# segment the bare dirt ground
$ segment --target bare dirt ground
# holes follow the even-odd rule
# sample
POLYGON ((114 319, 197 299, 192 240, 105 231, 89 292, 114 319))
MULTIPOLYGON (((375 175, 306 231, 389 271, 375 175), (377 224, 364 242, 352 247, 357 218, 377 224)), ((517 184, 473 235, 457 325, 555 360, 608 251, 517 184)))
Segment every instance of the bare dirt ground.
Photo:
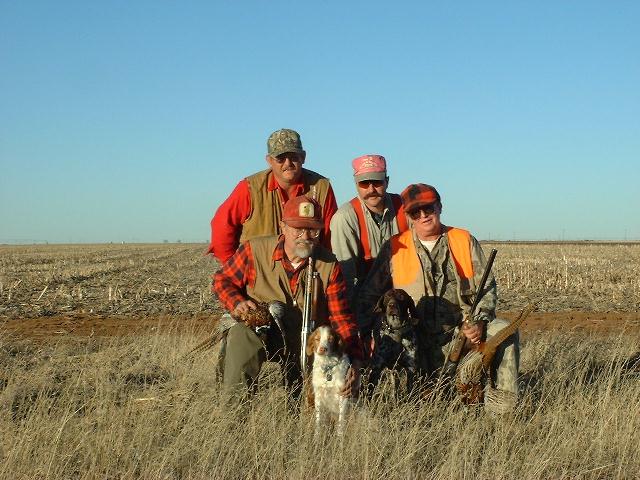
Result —
MULTIPOLYGON (((44 339, 59 339, 70 336, 106 336, 129 335, 178 323, 188 328, 213 328, 223 309, 210 290, 211 276, 219 265, 204 254, 205 244, 150 244, 146 245, 60 245, 0 246, 0 333, 44 339)), ((534 243, 507 245, 486 244, 485 249, 495 246, 500 251, 494 269, 500 292, 499 316, 512 320, 529 301, 538 301, 538 311, 532 314, 520 329, 524 336, 550 330, 615 334, 619 332, 639 337, 640 323, 640 244, 554 244, 534 243)))
MULTIPOLYGON (((7 320, 0 324, 0 331, 10 334, 37 339, 61 339, 68 336, 89 337, 104 337, 130 335, 159 330, 178 324, 193 330, 212 330, 217 322, 218 315, 201 314, 193 316, 151 316, 142 318, 78 314, 7 320)), ((602 334, 623 334, 640 338, 640 313, 605 313, 571 311, 567 312, 533 312, 520 328, 521 334, 524 338, 541 332, 550 331, 602 334)), ((507 311, 499 313, 502 318, 513 320, 518 315, 519 311, 507 311)))

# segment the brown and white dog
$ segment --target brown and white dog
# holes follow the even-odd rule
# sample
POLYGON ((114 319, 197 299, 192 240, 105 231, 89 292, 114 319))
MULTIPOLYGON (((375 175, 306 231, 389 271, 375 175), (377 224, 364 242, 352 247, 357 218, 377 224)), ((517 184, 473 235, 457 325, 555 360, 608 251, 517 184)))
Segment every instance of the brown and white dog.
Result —
POLYGON ((390 289, 379 300, 374 310, 380 317, 379 331, 375 332, 375 346, 373 350, 370 364, 371 370, 369 379, 374 389, 386 369, 398 372, 406 372, 407 380, 407 389, 411 390, 418 376, 419 352, 417 337, 415 327, 417 323, 417 313, 413 299, 403 289, 390 289))
POLYGON ((313 364, 311 376, 311 388, 309 402, 313 404, 315 410, 316 430, 316 435, 320 434, 324 425, 331 419, 337 421, 337 434, 342 436, 347 417, 353 406, 354 398, 340 396, 339 392, 345 387, 347 374, 351 365, 349 359, 344 350, 344 345, 342 340, 330 326, 320 326, 310 335, 306 348, 306 354, 313 357, 313 364))

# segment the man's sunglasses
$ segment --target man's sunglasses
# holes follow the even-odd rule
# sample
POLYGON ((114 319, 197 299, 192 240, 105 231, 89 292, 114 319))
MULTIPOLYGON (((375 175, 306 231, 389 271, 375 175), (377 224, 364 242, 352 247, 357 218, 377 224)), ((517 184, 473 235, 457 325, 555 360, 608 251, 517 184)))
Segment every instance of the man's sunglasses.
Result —
POLYGON ((419 207, 411 210, 410 212, 407 212, 411 219, 416 220, 420 218, 422 213, 426 216, 430 215, 436 212, 436 205, 434 202, 433 204, 425 205, 419 207))
POLYGON ((302 162, 303 159, 301 155, 296 153, 286 153, 278 156, 272 157, 276 163, 281 164, 282 164, 288 159, 293 163, 297 163, 302 162))
POLYGON ((358 186, 363 189, 367 189, 368 188, 372 185, 376 188, 382 187, 384 185, 384 181, 382 180, 363 180, 358 182, 358 186))

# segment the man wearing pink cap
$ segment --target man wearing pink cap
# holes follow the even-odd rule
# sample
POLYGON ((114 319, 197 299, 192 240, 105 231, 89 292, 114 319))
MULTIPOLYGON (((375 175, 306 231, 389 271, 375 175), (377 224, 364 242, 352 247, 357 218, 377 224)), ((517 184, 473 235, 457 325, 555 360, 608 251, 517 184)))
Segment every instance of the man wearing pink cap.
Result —
POLYGON ((387 193, 389 178, 387 173, 385 157, 372 154, 360 156, 352 161, 355 182, 358 195, 340 207, 331 220, 331 243, 332 249, 342 267, 351 304, 355 312, 355 303, 358 287, 368 273, 383 243, 393 236, 408 229, 400 195, 387 193))

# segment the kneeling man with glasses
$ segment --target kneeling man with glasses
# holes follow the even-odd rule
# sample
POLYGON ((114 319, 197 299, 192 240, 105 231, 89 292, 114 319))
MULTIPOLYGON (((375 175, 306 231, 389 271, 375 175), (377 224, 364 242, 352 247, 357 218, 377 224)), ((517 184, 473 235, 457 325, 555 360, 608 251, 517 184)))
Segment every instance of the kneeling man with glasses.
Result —
POLYGON ((299 393, 302 379, 300 361, 302 317, 305 287, 305 269, 311 256, 314 260, 314 268, 318 275, 319 288, 315 309, 315 325, 329 324, 344 342, 352 363, 343 396, 355 396, 363 353, 357 325, 348 306, 342 270, 334 255, 320 244, 323 222, 320 204, 314 199, 302 195, 288 200, 283 209, 279 235, 258 237, 244 242, 214 276, 214 291, 232 318, 241 318, 251 310, 255 310, 259 302, 280 301, 284 306, 284 315, 281 319, 282 331, 275 324, 267 332, 265 338, 261 338, 255 330, 241 322, 233 323, 225 335, 225 357, 219 360, 224 385, 230 393, 242 395, 253 392, 262 366, 267 359, 281 364, 285 384, 296 397, 299 393))

